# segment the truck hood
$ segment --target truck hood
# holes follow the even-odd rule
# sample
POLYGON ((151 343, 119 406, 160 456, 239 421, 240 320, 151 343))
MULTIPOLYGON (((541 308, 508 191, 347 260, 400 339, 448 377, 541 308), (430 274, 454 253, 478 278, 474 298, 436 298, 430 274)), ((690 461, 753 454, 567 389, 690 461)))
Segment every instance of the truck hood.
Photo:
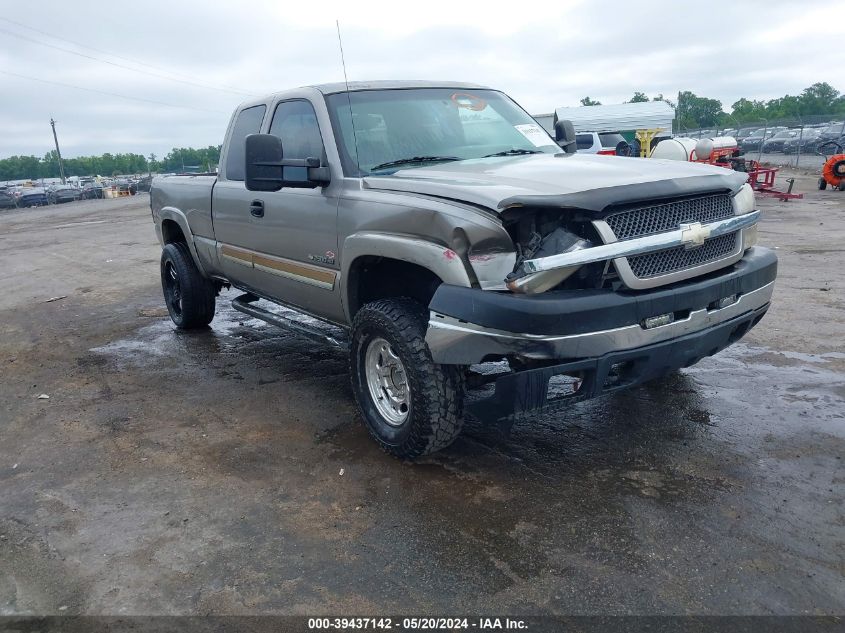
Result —
POLYGON ((368 189, 410 193, 461 201, 499 211, 518 206, 574 208, 599 214, 611 205, 715 191, 737 191, 747 179, 746 174, 725 168, 679 161, 593 155, 563 154, 538 154, 532 155, 459 161, 402 170, 388 176, 371 176, 363 178, 363 186, 368 189))

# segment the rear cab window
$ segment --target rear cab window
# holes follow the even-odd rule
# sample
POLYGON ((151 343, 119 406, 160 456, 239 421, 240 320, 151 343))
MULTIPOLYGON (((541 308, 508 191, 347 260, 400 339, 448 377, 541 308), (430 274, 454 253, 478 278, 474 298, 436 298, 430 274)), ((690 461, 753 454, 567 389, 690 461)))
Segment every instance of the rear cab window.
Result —
POLYGON ((576 149, 590 149, 593 145, 593 134, 576 134, 576 149))
POLYGON ((624 137, 620 134, 616 133, 601 133, 599 137, 603 148, 611 149, 615 149, 618 144, 625 141, 624 137))
POLYGON ((226 161, 226 180, 243 181, 245 176, 245 139, 247 135, 259 133, 267 106, 262 104, 243 109, 237 116, 229 140, 226 161))

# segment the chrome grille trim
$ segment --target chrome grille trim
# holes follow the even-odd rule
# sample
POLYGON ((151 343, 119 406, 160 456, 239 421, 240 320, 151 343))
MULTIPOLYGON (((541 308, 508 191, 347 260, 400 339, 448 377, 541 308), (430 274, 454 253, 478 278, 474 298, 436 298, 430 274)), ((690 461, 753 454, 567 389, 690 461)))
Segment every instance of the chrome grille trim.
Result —
MULTIPOLYGON (((579 250, 533 259, 525 260, 522 264, 527 274, 571 266, 579 266, 591 263, 635 256, 675 247, 690 245, 685 240, 684 231, 679 227, 674 231, 618 242, 604 221, 593 221, 595 226, 605 244, 579 250)), ((707 225, 711 238, 734 233, 738 231, 751 228, 759 221, 760 211, 754 211, 749 213, 736 216, 707 225)))
POLYGON ((628 263, 634 275, 639 279, 648 279, 696 267, 728 258, 735 253, 737 240, 740 236, 739 232, 733 233, 706 240, 702 246, 694 249, 688 249, 684 247, 677 247, 628 258, 628 263))
POLYGON ((606 217, 605 221, 618 241, 675 230, 679 224, 697 222, 707 224, 731 217, 734 213, 731 196, 727 194, 715 194, 654 204, 645 203, 612 213, 606 217))
MULTIPOLYGON (((668 249, 613 259, 614 266, 622 282, 628 287, 634 289, 648 289, 706 274, 732 264, 742 258, 743 228, 713 236, 700 247, 689 249, 674 246, 668 249)), ((753 214, 755 222, 759 215, 758 211, 746 215, 734 216, 732 196, 726 194, 713 194, 651 205, 646 203, 611 214, 604 219, 592 222, 604 244, 624 244, 629 240, 643 239, 656 234, 636 235, 636 231, 653 231, 660 227, 665 227, 657 235, 674 232, 680 223, 699 221, 702 225, 724 223, 732 218, 750 220, 753 214), (611 227, 611 221, 625 238, 621 237, 611 227), (666 218, 655 217, 661 210, 666 214, 666 218), (643 219, 637 220, 635 214, 643 214, 643 219), (680 218, 677 225, 668 224, 680 218)))

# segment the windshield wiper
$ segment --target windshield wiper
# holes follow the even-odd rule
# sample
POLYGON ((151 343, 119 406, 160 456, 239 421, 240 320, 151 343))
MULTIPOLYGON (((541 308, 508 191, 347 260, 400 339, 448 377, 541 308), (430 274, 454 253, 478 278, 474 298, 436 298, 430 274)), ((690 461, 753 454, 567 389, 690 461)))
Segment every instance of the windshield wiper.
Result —
POLYGON ((534 154, 541 153, 537 150, 526 149, 516 148, 511 149, 483 156, 483 158, 494 157, 499 157, 517 155, 534 154))
POLYGON ((409 164, 431 162, 445 162, 462 160, 461 158, 453 156, 416 156, 387 162, 377 165, 371 168, 370 171, 374 171, 409 164))

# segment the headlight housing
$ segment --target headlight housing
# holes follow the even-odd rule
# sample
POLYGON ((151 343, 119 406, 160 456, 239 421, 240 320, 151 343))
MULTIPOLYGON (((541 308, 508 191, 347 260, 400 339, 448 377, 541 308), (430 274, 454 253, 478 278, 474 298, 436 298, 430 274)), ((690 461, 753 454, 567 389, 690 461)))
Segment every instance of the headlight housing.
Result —
POLYGON ((742 215, 754 211, 756 206, 755 194, 750 184, 745 183, 733 197, 733 202, 732 202, 735 215, 742 215))
MULTIPOLYGON (((751 212, 755 210, 756 202, 754 192, 750 184, 746 183, 740 189, 734 196, 732 202, 735 215, 743 215, 751 212)), ((743 251, 752 247, 757 243, 758 233, 758 228, 756 223, 754 225, 742 230, 743 251)))

